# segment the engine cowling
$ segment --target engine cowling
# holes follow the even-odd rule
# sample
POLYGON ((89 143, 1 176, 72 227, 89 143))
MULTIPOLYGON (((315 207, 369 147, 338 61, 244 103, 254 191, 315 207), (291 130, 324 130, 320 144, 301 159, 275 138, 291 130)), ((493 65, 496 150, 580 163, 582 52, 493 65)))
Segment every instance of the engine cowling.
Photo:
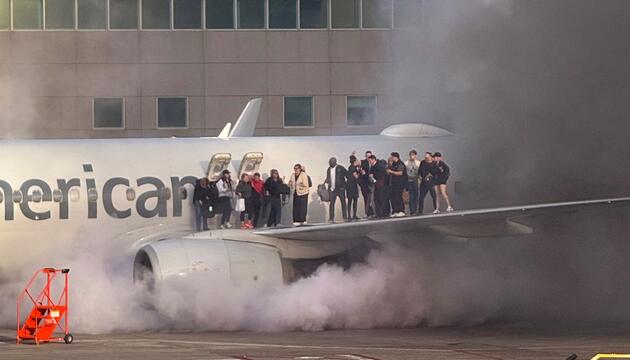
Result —
POLYGON ((190 275, 202 276, 205 280, 228 281, 238 284, 258 284, 271 285, 282 284, 284 280, 282 262, 278 249, 269 245, 221 239, 205 239, 175 238, 156 241, 146 245, 139 249, 134 259, 134 278, 135 282, 144 281, 151 288, 163 281, 176 278, 185 278, 190 275))

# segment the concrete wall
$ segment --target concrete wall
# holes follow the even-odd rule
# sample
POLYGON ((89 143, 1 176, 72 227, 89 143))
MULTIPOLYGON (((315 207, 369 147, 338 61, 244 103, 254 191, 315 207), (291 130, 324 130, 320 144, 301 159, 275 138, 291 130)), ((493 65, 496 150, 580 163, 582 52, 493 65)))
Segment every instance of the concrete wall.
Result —
POLYGON ((378 95, 377 119, 387 118, 388 100, 383 77, 392 59, 391 41, 396 30, 323 30, 301 31, 0 31, 0 138, 132 137, 191 136, 215 136, 227 121, 234 120, 251 97, 264 97, 264 103, 258 126, 258 133, 270 135, 372 133, 383 127, 383 122, 378 120, 375 127, 346 127, 345 95, 378 95), (189 128, 180 130, 157 129, 155 100, 156 96, 189 96, 189 128), (125 97, 125 130, 92 129, 92 97, 125 97), (283 129, 283 95, 314 95, 314 129, 283 129))

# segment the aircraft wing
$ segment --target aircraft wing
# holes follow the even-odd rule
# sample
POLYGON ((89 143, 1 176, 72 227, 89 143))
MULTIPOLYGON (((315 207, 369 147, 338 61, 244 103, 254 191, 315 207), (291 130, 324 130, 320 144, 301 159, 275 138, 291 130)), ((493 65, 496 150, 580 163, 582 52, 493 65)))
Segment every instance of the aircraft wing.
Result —
POLYGON ((307 241, 331 241, 367 237, 371 234, 388 233, 420 232, 430 230, 451 236, 465 238, 484 238, 533 233, 533 228, 517 222, 526 218, 541 215, 575 211, 593 207, 630 206, 630 197, 582 201, 553 203, 508 207, 459 211, 434 215, 428 215, 331 224, 321 224, 287 228, 270 229, 258 231, 255 234, 290 240, 307 241))

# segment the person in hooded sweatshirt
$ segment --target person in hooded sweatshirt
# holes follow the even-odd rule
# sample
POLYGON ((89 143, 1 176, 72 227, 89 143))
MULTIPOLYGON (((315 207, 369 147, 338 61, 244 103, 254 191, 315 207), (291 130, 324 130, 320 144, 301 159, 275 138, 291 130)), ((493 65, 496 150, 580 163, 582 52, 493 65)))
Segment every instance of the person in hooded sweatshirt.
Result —
POLYGON ((253 214, 252 193, 253 191, 249 174, 243 173, 241 179, 238 184, 235 191, 239 199, 243 199, 245 204, 245 209, 240 213, 241 229, 253 229, 253 214))
POLYGON ((209 181, 207 177, 204 177, 197 180, 194 191, 193 199, 195 207, 195 217, 196 231, 209 230, 208 225, 209 209, 211 205, 212 207, 211 200, 212 196, 209 185, 209 181))
POLYGON ((263 210, 264 188, 264 182, 261 177, 260 173, 256 172, 253 176, 251 180, 252 194, 252 209, 253 217, 252 224, 255 228, 260 226, 260 220, 261 214, 263 210))
POLYGON ((218 200, 218 204, 221 214, 222 214, 221 219, 220 227, 223 229, 227 228, 228 229, 232 227, 230 223, 230 219, 232 210, 232 199, 234 196, 234 186, 231 177, 230 171, 226 169, 222 173, 221 177, 216 184, 219 195, 218 200))
POLYGON ((275 227, 281 224, 282 198, 281 200, 281 186, 283 182, 282 178, 280 178, 278 170, 272 169, 270 172, 270 176, 265 182, 264 186, 265 196, 268 200, 269 206, 269 216, 267 222, 267 227, 275 227))

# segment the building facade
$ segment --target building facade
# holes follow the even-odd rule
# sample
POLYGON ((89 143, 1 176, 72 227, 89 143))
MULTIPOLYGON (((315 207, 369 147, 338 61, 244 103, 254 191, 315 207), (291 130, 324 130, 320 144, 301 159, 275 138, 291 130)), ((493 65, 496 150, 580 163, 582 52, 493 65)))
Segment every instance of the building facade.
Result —
POLYGON ((264 100, 256 132, 261 135, 318 135, 375 133, 388 124, 388 111, 394 106, 385 77, 393 63, 392 43, 402 29, 418 26, 423 4, 420 0, 0 0, 0 138, 81 138, 128 137, 216 136, 225 123, 235 119, 249 99, 261 96, 264 100))

